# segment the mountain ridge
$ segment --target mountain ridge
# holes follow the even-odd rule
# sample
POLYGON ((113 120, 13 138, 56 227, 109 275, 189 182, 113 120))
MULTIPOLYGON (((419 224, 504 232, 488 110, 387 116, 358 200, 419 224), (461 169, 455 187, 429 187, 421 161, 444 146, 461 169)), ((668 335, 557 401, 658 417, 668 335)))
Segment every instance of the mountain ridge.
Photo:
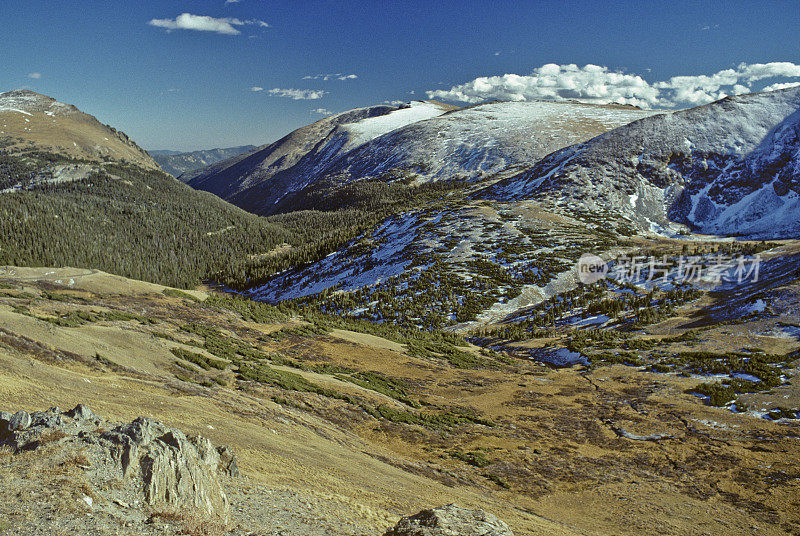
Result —
POLYGON ((797 236, 800 229, 792 215, 800 211, 800 164, 800 87, 770 92, 727 97, 711 104, 644 119, 621 127, 584 143, 555 152, 525 172, 505 179, 478 194, 487 198, 507 201, 538 197, 547 199, 555 206, 570 211, 569 197, 580 196, 586 208, 614 210, 646 231, 657 230, 678 223, 705 234, 737 235, 755 238, 785 238, 797 236))
POLYGON ((631 120, 660 112, 639 110, 627 107, 590 105, 574 103, 492 103, 460 109, 448 108, 434 101, 416 101, 404 107, 384 106, 358 109, 325 119, 297 130, 281 140, 251 153, 184 175, 181 179, 196 188, 212 192, 251 212, 262 214, 287 212, 305 192, 323 185, 333 186, 368 178, 389 181, 424 182, 449 178, 476 180, 515 165, 526 165, 556 149, 588 138, 631 120))
POLYGON ((45 150, 70 158, 131 163, 147 169, 159 169, 158 164, 140 147, 123 132, 102 123, 94 117, 81 111, 75 106, 60 102, 50 97, 28 90, 15 90, 0 93, 0 144, 9 151, 18 152, 29 151, 31 143, 39 150, 45 150))

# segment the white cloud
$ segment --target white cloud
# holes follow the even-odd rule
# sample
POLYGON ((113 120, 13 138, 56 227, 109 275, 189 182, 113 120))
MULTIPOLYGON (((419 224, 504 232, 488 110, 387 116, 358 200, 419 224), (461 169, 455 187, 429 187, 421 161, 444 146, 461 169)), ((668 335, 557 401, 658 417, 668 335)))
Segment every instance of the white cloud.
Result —
POLYGON ((263 91, 264 87, 254 86, 250 88, 250 91, 257 92, 263 91))
POLYGON ((800 82, 791 82, 787 83, 777 83, 764 87, 762 91, 772 91, 791 88, 800 86, 800 82))
POLYGON ((242 20, 235 18, 216 18, 208 16, 184 13, 173 19, 153 19, 148 22, 149 25, 166 29, 168 32, 174 30, 185 30, 208 31, 226 35, 239 35, 241 32, 235 26, 253 25, 266 28, 270 25, 261 20, 256 19, 242 20))
POLYGON ((612 71, 605 67, 590 64, 580 67, 574 64, 565 65, 547 64, 534 70, 530 75, 505 74, 501 76, 481 77, 445 90, 426 91, 429 98, 474 103, 492 100, 524 101, 529 100, 572 100, 602 104, 610 103, 627 104, 645 107, 669 107, 705 104, 732 95, 753 92, 752 83, 769 78, 791 78, 800 77, 800 65, 788 62, 773 62, 761 64, 740 64, 734 69, 726 69, 710 75, 679 76, 651 84, 639 75, 612 71))
POLYGON ((330 110, 325 108, 317 108, 310 111, 310 113, 314 114, 318 114, 326 116, 332 115, 334 113, 330 110))
POLYGON ((241 1, 242 0, 225 0, 225 3, 228 4, 233 3, 237 3, 241 1))
POLYGON ((322 98, 326 92, 321 90, 314 90, 296 89, 290 88, 286 89, 280 88, 274 88, 267 91, 270 95, 274 96, 290 98, 294 100, 314 100, 322 98))
POLYGON ((32 72, 27 75, 28 78, 33 79, 40 79, 42 76, 42 74, 38 72, 32 72))
POLYGON ((321 80, 325 81, 334 80, 341 80, 341 81, 353 79, 357 79, 359 77, 354 74, 349 74, 335 73, 333 74, 327 74, 307 75, 302 78, 305 80, 321 80))
POLYGON ((384 104, 389 104, 395 106, 399 106, 405 104, 407 104, 407 101, 397 100, 386 100, 385 99, 384 104))

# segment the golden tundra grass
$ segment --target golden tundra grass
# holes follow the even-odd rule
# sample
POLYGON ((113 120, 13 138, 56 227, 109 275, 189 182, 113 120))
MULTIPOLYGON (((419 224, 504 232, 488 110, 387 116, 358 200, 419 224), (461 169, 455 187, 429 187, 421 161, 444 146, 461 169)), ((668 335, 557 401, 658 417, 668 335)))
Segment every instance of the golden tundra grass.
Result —
MULTIPOLYGON (((259 485, 302 492, 339 505, 342 516, 367 520, 377 534, 403 515, 448 502, 484 507, 509 523, 516 534, 613 534, 694 533, 700 527, 712 534, 750 533, 755 525, 761 535, 779 535, 800 524, 796 501, 800 480, 769 481, 782 474, 796 475, 800 448, 789 427, 706 406, 683 390, 699 380, 651 373, 619 365, 588 370, 554 370, 518 359, 512 367, 459 371, 443 362, 410 357, 398 343, 338 330, 330 335, 272 340, 267 335, 277 327, 242 321, 238 316, 169 297, 159 292, 88 295, 99 304, 158 318, 156 326, 124 321, 62 329, 12 312, 9 298, 0 298, 0 318, 5 328, 55 348, 90 357, 97 353, 138 373, 115 371, 74 362, 46 363, 15 349, 0 349, 0 409, 35 409, 86 403, 99 415, 122 422, 144 415, 235 448, 243 474, 259 485), (204 387, 174 378, 174 341, 152 335, 157 332, 188 341, 178 326, 192 322, 214 325, 229 335, 308 364, 332 364, 381 373, 408 384, 409 397, 444 407, 459 408, 496 424, 448 429, 431 429, 369 418, 338 400, 253 384, 204 387), (611 428, 612 423, 638 435, 666 431, 677 438, 656 443, 620 439, 611 428), (468 460, 489 460, 487 467, 475 467, 468 460)), ((729 325, 707 332, 720 348, 748 346, 789 349, 790 341, 766 337, 754 341, 746 326, 729 325)), ((307 379, 373 403, 390 402, 383 396, 330 375, 294 370, 307 379)), ((795 405, 800 397, 796 386, 776 389, 776 395, 795 405)), ((671 333, 687 320, 662 325, 671 333)), ((0 471, 5 471, 7 455, 0 454, 0 471)), ((661 336, 656 326, 647 337, 661 336)))

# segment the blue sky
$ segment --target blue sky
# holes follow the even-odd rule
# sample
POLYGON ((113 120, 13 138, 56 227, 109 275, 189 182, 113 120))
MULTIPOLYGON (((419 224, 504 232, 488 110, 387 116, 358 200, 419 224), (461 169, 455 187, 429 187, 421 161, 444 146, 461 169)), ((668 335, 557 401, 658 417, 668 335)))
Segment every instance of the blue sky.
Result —
POLYGON ((598 102, 614 100, 648 106, 691 106, 722 94, 759 90, 766 86, 800 82, 800 2, 603 2, 339 1, 335 2, 254 0, 141 1, 2 0, 0 7, 0 91, 26 87, 72 104, 127 133, 146 148, 193 149, 269 142, 326 114, 374 104, 433 96, 460 104, 492 99, 575 98, 598 102))

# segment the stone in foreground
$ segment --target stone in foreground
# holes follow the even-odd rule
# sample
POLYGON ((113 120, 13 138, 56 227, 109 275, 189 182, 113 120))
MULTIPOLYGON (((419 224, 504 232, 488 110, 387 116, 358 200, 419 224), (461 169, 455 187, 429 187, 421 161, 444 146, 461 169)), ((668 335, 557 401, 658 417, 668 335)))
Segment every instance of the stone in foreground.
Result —
POLYGON ((239 474, 235 457, 227 447, 215 448, 208 439, 201 437, 188 437, 180 431, 148 418, 140 417, 130 423, 114 424, 97 417, 87 406, 79 405, 72 410, 63 413, 56 407, 44 412, 0 413, 0 446, 6 446, 16 452, 37 450, 46 445, 57 445, 57 449, 46 451, 55 458, 71 453, 80 453, 85 460, 81 462, 92 485, 103 498, 101 502, 109 507, 121 504, 145 504, 153 508, 181 511, 195 511, 225 519, 229 517, 230 507, 220 476, 239 474))
POLYGON ((470 510, 451 504, 428 510, 424 510, 415 515, 402 518, 394 528, 385 533, 385 536, 513 536, 512 532, 506 524, 491 514, 480 509, 470 510))

